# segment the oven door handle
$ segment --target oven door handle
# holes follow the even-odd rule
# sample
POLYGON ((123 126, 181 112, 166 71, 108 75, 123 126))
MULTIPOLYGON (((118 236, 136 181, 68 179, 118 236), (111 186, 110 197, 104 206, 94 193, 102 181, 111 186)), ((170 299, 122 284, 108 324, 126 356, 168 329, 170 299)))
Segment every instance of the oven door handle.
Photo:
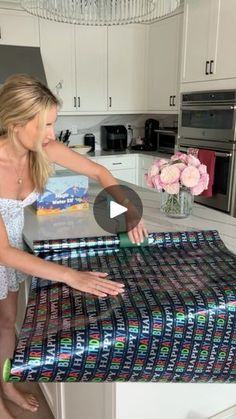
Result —
POLYGON ((188 106, 182 106, 181 109, 183 111, 204 111, 221 110, 235 110, 236 108, 236 106, 234 105, 220 105, 222 104, 216 105, 212 105, 202 103, 197 106, 190 105, 188 106))
MULTIPOLYGON (((230 158, 232 157, 232 153, 225 153, 216 151, 215 154, 218 157, 230 157, 230 158)), ((187 146, 189 145, 183 147, 181 146, 179 147, 179 151, 187 152, 188 148, 198 149, 198 147, 194 147, 191 145, 187 146)))
POLYGON ((219 152, 215 152, 215 155, 219 157, 227 157, 231 158, 232 157, 232 153, 225 153, 219 152))

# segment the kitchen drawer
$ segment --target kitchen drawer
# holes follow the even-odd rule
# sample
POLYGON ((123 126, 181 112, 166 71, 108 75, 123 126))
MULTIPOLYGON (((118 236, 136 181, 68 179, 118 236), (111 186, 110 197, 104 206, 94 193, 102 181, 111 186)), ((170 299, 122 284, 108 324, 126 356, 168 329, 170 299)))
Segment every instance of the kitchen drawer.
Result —
POLYGON ((135 155, 129 156, 131 155, 120 155, 118 156, 107 156, 97 157, 97 162, 105 167, 109 170, 114 170, 131 169, 136 167, 136 157, 135 155))

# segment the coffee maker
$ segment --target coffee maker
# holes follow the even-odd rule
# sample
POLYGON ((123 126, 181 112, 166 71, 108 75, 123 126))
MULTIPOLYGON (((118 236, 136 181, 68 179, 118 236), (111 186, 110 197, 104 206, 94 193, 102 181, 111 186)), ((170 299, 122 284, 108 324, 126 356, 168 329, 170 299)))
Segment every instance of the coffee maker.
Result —
POLYGON ((89 146, 91 146, 90 152, 94 152, 95 150, 95 138, 94 134, 90 133, 88 133, 84 135, 84 145, 89 146))
POLYGON ((156 130, 159 129, 159 121, 158 121, 154 119, 147 119, 145 123, 145 130, 144 149, 147 151, 156 151, 157 149, 157 135, 156 130))

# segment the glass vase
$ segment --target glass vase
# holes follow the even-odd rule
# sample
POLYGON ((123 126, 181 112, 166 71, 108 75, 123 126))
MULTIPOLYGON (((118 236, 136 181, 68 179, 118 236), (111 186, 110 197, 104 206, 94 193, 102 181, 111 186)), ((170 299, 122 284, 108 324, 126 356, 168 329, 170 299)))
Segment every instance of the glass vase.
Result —
POLYGON ((193 196, 189 191, 185 189, 181 189, 178 194, 168 194, 167 192, 163 191, 161 193, 161 212, 167 216, 169 217, 176 218, 183 218, 187 217, 191 214, 194 200, 193 196))

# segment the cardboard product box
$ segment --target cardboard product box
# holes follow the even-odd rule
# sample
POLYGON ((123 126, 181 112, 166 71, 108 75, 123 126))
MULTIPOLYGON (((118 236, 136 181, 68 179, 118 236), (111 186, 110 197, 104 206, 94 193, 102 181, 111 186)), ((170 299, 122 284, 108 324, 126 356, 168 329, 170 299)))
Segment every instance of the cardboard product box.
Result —
POLYGON ((50 177, 46 185, 44 193, 40 195, 37 201, 33 205, 36 210, 37 215, 41 215, 58 214, 58 213, 85 210, 89 209, 88 194, 88 177, 65 171, 62 171, 50 177))

